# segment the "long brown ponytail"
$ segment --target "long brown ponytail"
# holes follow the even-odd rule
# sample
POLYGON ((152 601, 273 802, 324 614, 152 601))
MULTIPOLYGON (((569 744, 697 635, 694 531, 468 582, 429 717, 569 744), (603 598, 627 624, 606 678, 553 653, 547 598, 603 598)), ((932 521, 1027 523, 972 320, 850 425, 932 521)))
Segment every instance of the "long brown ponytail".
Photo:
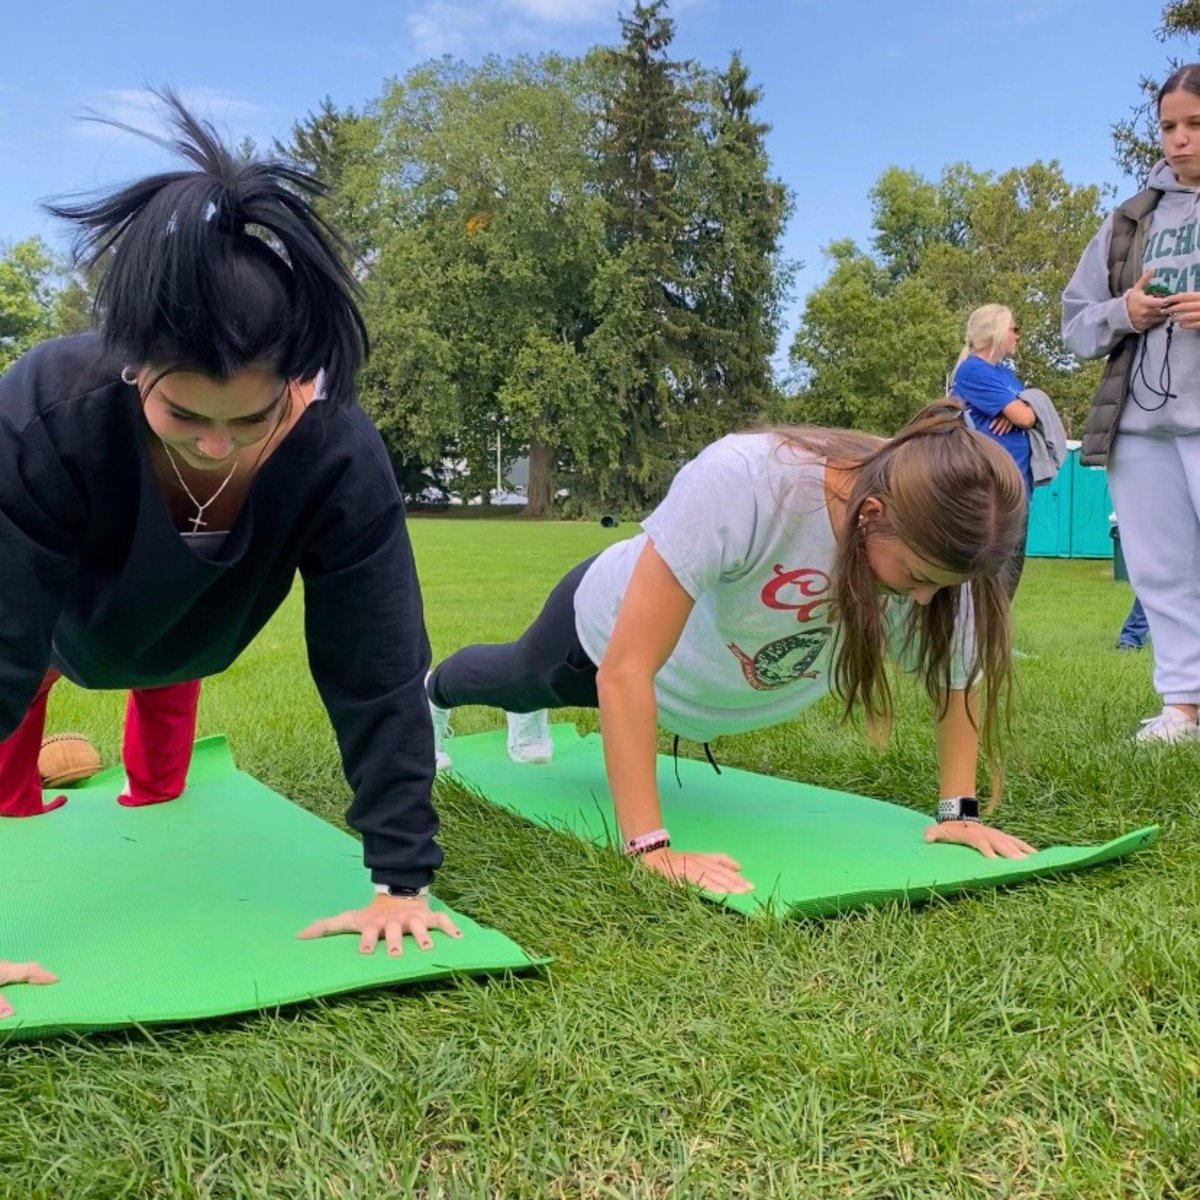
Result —
MULTIPOLYGON (((1005 580, 1008 565, 1023 536, 1027 500, 1024 482, 1011 457, 996 443, 966 426, 962 405, 948 397, 921 410, 889 441, 850 431, 792 428, 774 430, 785 442, 822 455, 848 472, 851 481, 836 542, 832 595, 836 628, 834 686, 848 715, 860 704, 872 735, 884 741, 890 731, 894 706, 886 666, 885 603, 867 559, 866 536, 897 539, 933 566, 966 578, 974 625, 974 652, 968 663, 968 690, 981 680, 983 697, 980 731, 996 798, 1002 785, 1000 713, 1006 710, 1012 691, 1010 615, 1005 580), (884 511, 866 533, 857 520, 862 506, 870 496, 882 501, 884 511)), ((941 588, 927 606, 913 605, 907 629, 908 652, 941 716, 946 712, 957 651, 955 631, 962 588, 941 588)))

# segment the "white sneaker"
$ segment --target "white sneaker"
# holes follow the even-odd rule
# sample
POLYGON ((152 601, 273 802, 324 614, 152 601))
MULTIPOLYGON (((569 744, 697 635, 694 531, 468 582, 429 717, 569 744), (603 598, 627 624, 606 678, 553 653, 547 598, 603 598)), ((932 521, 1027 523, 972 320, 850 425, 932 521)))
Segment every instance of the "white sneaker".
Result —
MULTIPOLYGON (((433 723, 435 750, 435 766, 437 771, 449 770, 452 766, 452 759, 444 748, 444 741, 453 735, 450 726, 450 718, 451 710, 439 707, 429 700, 429 705, 433 723)), ((426 678, 426 688, 428 685, 429 674, 426 678)))
POLYGON ((547 709, 524 714, 506 713, 508 728, 507 747, 510 760, 520 763, 549 763, 553 756, 553 744, 550 732, 547 709))
POLYGON ((1175 744, 1188 741, 1200 740, 1200 724, 1174 706, 1166 705, 1158 716, 1143 720, 1135 739, 1139 743, 1154 743, 1175 744))

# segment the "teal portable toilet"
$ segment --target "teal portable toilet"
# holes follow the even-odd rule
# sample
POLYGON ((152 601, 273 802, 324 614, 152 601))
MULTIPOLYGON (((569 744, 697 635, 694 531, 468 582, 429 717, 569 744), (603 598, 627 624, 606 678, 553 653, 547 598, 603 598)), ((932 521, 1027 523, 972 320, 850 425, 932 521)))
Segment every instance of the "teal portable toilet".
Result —
POLYGON ((1068 441, 1067 455, 1055 479, 1049 484, 1035 489, 1030 504, 1030 514, 1026 553, 1032 557, 1081 557, 1112 558, 1113 550, 1108 518, 1111 508, 1104 467, 1084 467, 1080 462, 1080 442, 1068 441))
POLYGON ((1080 450, 1073 449, 1064 467, 1069 465, 1072 473, 1072 493, 1070 531, 1070 557, 1112 558, 1113 544, 1110 534, 1109 515, 1112 509, 1104 468, 1084 466, 1079 462, 1080 450))
POLYGON ((1034 489, 1030 502, 1029 521, 1026 552, 1029 557, 1064 557, 1070 554, 1070 521, 1072 480, 1069 461, 1065 461, 1054 480, 1043 486, 1034 489))

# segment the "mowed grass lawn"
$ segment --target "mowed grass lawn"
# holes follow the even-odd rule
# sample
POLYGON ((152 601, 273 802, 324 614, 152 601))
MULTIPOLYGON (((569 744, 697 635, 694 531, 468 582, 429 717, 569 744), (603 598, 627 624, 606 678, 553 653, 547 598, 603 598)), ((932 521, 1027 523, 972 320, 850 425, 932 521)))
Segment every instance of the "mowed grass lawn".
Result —
MULTIPOLYGON (((616 856, 528 826, 443 783, 438 790, 447 860, 436 887, 447 902, 555 961, 545 972, 376 992, 205 1025, 0 1047, 0 1193, 5 1197, 430 1197, 1200 1197, 1200 802, 1200 747, 1134 751, 1129 738, 1155 706, 1148 654, 1118 655, 1111 648, 1130 597, 1103 562, 1031 561, 1017 604, 1019 706, 1002 825, 1036 843, 1097 841, 1154 821, 1164 826, 1157 846, 1124 862, 1071 877, 914 908, 891 906, 824 921, 741 918, 648 876, 616 856)), ((426 519, 411 522, 435 656, 472 641, 516 636, 564 569, 632 528, 426 519)), ((200 733, 227 732, 242 767, 336 824, 348 800, 328 728, 305 667, 298 593, 241 662, 205 687, 200 733)), ((892 747, 878 755, 828 701, 798 724, 717 743, 722 761, 931 809, 937 797, 926 702, 909 686, 892 747)), ((123 697, 62 688, 52 703, 52 727, 86 729, 113 761, 123 697)), ((84 878, 61 881, 80 937, 104 938, 104 910, 84 878)), ((460 733, 499 724, 496 713, 462 711, 460 733)))

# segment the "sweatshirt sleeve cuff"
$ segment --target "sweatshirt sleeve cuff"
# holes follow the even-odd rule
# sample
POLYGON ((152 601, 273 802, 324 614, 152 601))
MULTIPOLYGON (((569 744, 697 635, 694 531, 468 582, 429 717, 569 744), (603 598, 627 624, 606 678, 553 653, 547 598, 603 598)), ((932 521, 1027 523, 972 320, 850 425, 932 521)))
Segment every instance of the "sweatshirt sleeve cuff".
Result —
POLYGON ((1128 335, 1136 332, 1130 320, 1129 314, 1124 295, 1112 298, 1109 304, 1109 310, 1105 315, 1110 328, 1116 335, 1128 335))

